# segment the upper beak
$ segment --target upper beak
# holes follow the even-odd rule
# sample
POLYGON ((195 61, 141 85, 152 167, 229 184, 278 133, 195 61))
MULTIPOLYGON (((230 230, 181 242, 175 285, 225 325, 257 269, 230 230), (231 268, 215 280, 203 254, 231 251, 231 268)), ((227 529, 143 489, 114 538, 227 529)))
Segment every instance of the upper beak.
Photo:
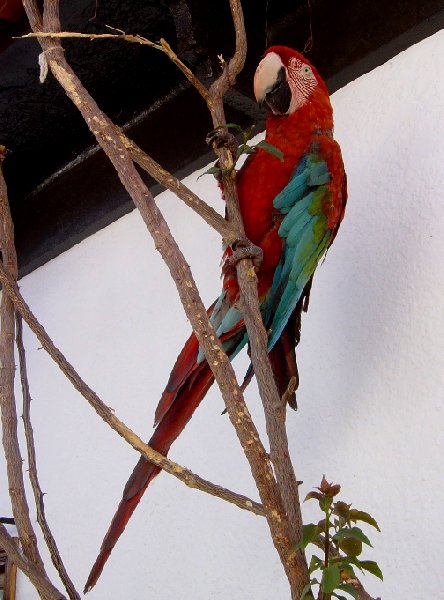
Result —
POLYGON ((265 100, 267 94, 272 90, 282 81, 286 80, 286 71, 279 56, 273 52, 266 55, 260 62, 256 70, 254 78, 254 92, 256 100, 260 106, 265 100))

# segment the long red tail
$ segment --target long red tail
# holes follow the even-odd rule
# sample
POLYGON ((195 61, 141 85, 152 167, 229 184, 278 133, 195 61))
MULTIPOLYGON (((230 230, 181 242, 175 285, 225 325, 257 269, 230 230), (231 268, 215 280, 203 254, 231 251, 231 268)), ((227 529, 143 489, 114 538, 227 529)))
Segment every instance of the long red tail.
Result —
MULTIPOLYGON (((205 359, 197 364, 199 345, 194 333, 189 339, 178 358, 156 412, 156 429, 149 442, 150 447, 165 455, 168 453, 170 446, 182 431, 215 379, 205 359)), ((92 568, 84 589, 85 593, 91 590, 97 581, 110 554, 150 482, 154 479, 161 469, 148 462, 144 458, 140 458, 124 489, 123 496, 104 539, 98 556, 92 568)))

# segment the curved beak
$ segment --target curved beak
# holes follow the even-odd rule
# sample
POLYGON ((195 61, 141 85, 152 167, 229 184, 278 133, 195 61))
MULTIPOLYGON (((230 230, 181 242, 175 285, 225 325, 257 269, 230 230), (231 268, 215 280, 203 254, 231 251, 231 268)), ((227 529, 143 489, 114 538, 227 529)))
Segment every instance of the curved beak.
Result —
POLYGON ((256 70, 254 78, 254 92, 256 100, 260 105, 262 105, 268 92, 270 92, 278 84, 286 78, 286 71, 280 57, 275 52, 270 52, 260 62, 256 70))

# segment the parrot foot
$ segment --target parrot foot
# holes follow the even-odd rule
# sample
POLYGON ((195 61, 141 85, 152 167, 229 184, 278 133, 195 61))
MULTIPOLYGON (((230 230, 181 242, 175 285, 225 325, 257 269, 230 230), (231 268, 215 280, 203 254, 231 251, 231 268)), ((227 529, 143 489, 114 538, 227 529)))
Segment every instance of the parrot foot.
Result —
POLYGON ((208 133, 206 137, 206 143, 215 150, 217 149, 224 148, 228 149, 231 153, 234 158, 237 155, 238 143, 234 135, 228 131, 221 128, 217 128, 208 133))
POLYGON ((251 259, 254 267, 257 271, 259 269, 262 263, 263 257, 263 252, 261 248, 255 245, 248 239, 244 238, 237 241, 232 245, 233 253, 229 260, 230 266, 235 267, 238 263, 238 262, 244 259, 251 259))

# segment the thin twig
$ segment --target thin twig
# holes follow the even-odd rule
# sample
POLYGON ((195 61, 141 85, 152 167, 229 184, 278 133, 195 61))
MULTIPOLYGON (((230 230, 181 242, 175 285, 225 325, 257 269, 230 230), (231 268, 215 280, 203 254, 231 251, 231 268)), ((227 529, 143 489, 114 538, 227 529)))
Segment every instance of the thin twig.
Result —
POLYGON ((54 587, 41 570, 30 560, 23 555, 17 545, 7 531, 4 525, 0 524, 0 544, 4 549, 9 559, 13 561, 17 566, 30 580, 37 590, 41 593, 49 600, 66 600, 66 598, 54 587))
POLYGON ((39 340, 42 346, 56 363, 65 375, 101 418, 136 450, 142 454, 146 459, 183 482, 189 487, 197 489, 227 501, 243 509, 261 516, 265 515, 263 506, 245 496, 238 494, 206 480, 196 475, 186 468, 165 457, 143 442, 131 429, 127 427, 82 379, 49 337, 42 325, 38 321, 23 298, 16 284, 9 275, 0 260, 0 282, 8 297, 10 297, 16 309, 39 340))
POLYGON ((142 36, 123 33, 119 34, 88 34, 77 32, 45 32, 39 31, 19 36, 22 38, 44 38, 51 39, 74 38, 80 38, 92 40, 103 40, 108 39, 120 40, 141 45, 146 45, 152 48, 160 51, 167 55, 174 64, 178 67, 207 103, 211 103, 211 99, 207 89, 186 65, 179 59, 177 55, 163 38, 158 42, 153 42, 142 36))
MULTIPOLYGON (((44 578, 50 583, 46 575, 41 557, 38 549, 36 536, 31 522, 28 503, 26 497, 23 478, 22 459, 18 440, 17 425, 17 418, 14 393, 15 361, 14 356, 14 306, 8 294, 2 294, 0 309, 0 328, 1 332, 0 343, 0 398, 3 444, 5 454, 9 491, 15 523, 25 556, 31 560, 44 578)), ((0 246, 3 260, 15 279, 17 275, 17 262, 15 253, 13 224, 10 216, 6 185, 4 179, 1 166, 5 153, 5 148, 1 145, 0 150, 0 246)), ((39 590, 42 599, 46 597, 40 588, 39 590)))
POLYGON ((54 537, 48 523, 45 512, 44 497, 38 478, 34 437, 30 414, 31 404, 31 399, 27 371, 25 348, 24 348, 22 328, 22 317, 16 312, 16 341, 19 357, 20 371, 23 399, 23 418, 28 458, 29 470, 29 476, 34 496, 37 513, 37 520, 41 529, 53 563, 64 585, 68 595, 71 600, 80 600, 80 596, 77 591, 66 570, 54 537))

